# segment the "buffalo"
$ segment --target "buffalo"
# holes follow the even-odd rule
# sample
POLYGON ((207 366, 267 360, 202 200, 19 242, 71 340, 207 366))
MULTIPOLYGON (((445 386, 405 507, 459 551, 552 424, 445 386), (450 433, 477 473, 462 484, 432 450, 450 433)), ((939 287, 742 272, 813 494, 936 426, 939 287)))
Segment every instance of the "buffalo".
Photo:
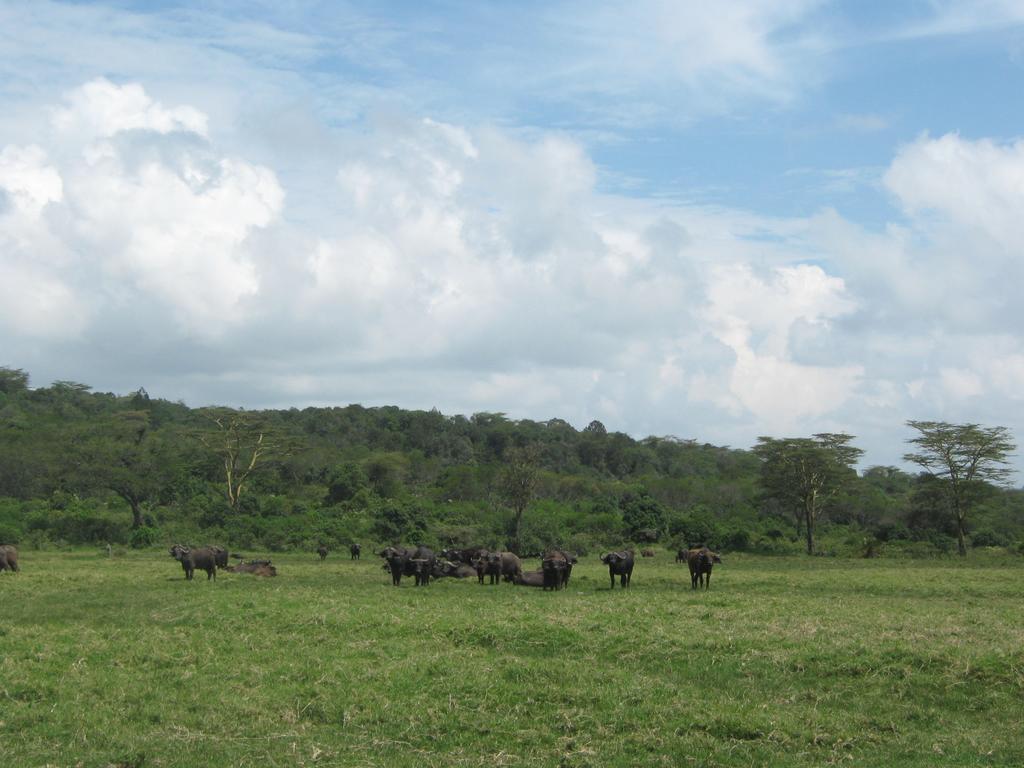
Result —
POLYGON ((177 544, 170 548, 170 555, 181 563, 184 571, 186 580, 192 580, 195 569, 207 571, 208 580, 216 579, 217 559, 217 552, 211 547, 194 548, 177 544))
POLYGON ((620 576, 620 583, 622 588, 628 588, 629 586, 634 565, 634 553, 632 549, 626 549, 626 550, 604 554, 600 556, 601 562, 608 565, 611 582, 611 588, 614 589, 616 576, 620 576))
POLYGON ((428 586, 436 563, 437 562, 426 558, 413 558, 409 560, 415 579, 416 586, 428 586))
POLYGON ((4 545, 0 547, 0 572, 7 570, 17 573, 20 569, 18 562, 18 553, 16 548, 12 545, 4 545))
POLYGON ((543 570, 538 571, 528 572, 520 571, 516 576, 513 581, 516 585, 535 587, 542 587, 547 589, 546 576, 543 570))
POLYGON ((655 551, 652 549, 645 549, 641 550, 641 557, 648 558, 655 557, 655 551))
POLYGON ((352 543, 349 548, 350 550, 350 560, 359 560, 361 555, 361 546, 357 543, 352 543))
POLYGON ((484 565, 484 573, 490 577, 490 584, 497 584, 500 578, 513 583, 517 576, 522 573, 522 564, 520 558, 512 552, 500 551, 498 552, 486 552, 481 559, 484 565))
POLYGON ((432 550, 424 546, 420 546, 414 549, 400 546, 390 546, 378 553, 386 560, 385 567, 391 573, 393 585, 399 587, 402 576, 415 576, 417 586, 429 584, 430 575, 436 561, 436 557, 432 550))
POLYGON ((451 577, 461 579, 478 575, 477 569, 472 565, 459 562, 453 562, 449 560, 438 560, 431 574, 433 578, 451 577))
POLYGON ((557 590, 567 586, 570 578, 573 566, 578 562, 575 556, 563 550, 553 549, 544 554, 542 558, 542 570, 549 579, 544 588, 557 590))
POLYGON ((470 564, 475 560, 486 554, 487 550, 482 547, 471 547, 462 549, 448 548, 441 551, 440 556, 452 562, 470 564))
POLYGON ((227 549, 216 545, 209 548, 214 551, 214 558, 216 566, 220 568, 224 568, 227 566, 229 554, 227 549))
POLYGON ((277 575, 276 569, 269 560, 251 560, 245 563, 240 563, 234 566, 229 566, 226 570, 237 573, 250 573, 257 576, 272 577, 277 575))
POLYGON ((699 585, 705 589, 709 589, 712 569, 715 563, 722 563, 720 556, 705 546, 698 549, 687 550, 687 561, 691 577, 692 589, 697 589, 699 585))
POLYGON ((321 544, 316 551, 319 557, 321 562, 325 560, 325 559, 329 553, 329 551, 325 545, 321 544))

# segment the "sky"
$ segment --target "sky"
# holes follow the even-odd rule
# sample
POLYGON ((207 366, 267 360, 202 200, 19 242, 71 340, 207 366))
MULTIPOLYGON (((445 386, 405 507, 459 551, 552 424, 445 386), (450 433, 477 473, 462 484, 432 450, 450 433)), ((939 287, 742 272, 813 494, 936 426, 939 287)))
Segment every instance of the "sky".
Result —
POLYGON ((846 431, 865 452, 862 465, 903 465, 910 418, 1005 426, 1024 441, 1024 139, 1024 0, 832 1, 821 0, 455 2, 62 2, 3 0, 0 4, 0 365, 28 371, 35 387, 66 379, 123 394, 137 389, 194 406, 217 404, 253 409, 362 404, 586 423, 598 418, 610 430, 749 448, 759 438, 846 431))

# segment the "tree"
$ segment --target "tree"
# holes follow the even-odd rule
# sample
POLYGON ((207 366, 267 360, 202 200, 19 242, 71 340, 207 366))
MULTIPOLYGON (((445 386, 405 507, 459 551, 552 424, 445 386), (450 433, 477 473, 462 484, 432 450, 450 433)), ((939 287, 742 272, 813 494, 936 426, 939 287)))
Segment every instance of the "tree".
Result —
POLYGON ((521 530, 523 514, 536 493, 538 478, 539 447, 535 444, 508 449, 505 453, 507 464, 499 479, 501 495, 512 508, 514 515, 512 538, 512 549, 518 550, 521 539, 521 530))
POLYGON ((863 451, 849 444, 854 436, 838 433, 819 433, 810 438, 778 438, 760 437, 753 451, 761 460, 761 484, 765 497, 776 499, 780 504, 793 510, 803 524, 808 554, 813 554, 815 525, 822 511, 847 483, 857 477, 853 466, 863 451))
POLYGON ((132 515, 132 529, 136 530, 144 526, 143 505, 156 499, 164 488, 170 484, 177 469, 171 446, 150 428, 149 414, 144 411, 122 411, 103 421, 98 421, 92 426, 77 452, 76 468, 77 484, 87 488, 103 488, 113 491, 128 504, 132 515))
POLYGON ((664 533, 666 526, 667 514, 663 506, 644 488, 638 488, 627 491, 620 500, 619 505, 622 515, 623 522, 629 536, 634 540, 646 540, 650 538, 653 531, 656 538, 664 533))
POLYGON ((290 447, 285 441, 271 434, 256 416, 228 409, 212 409, 205 414, 214 428, 197 433, 195 438, 218 456, 224 471, 224 493, 231 510, 236 511, 247 483, 256 471, 266 466, 270 459, 282 457, 290 453, 290 447))
POLYGON ((908 453, 902 458, 923 468, 927 474, 942 481, 956 523, 959 555, 966 556, 965 538, 967 519, 979 491, 989 482, 1000 483, 1005 481, 1011 472, 1007 459, 1016 448, 1006 427, 983 427, 976 424, 952 424, 945 422, 908 420, 906 424, 920 433, 907 441, 917 447, 917 452, 908 453))
POLYGON ((23 370, 0 366, 0 393, 9 394, 13 394, 27 390, 29 381, 29 375, 23 370))

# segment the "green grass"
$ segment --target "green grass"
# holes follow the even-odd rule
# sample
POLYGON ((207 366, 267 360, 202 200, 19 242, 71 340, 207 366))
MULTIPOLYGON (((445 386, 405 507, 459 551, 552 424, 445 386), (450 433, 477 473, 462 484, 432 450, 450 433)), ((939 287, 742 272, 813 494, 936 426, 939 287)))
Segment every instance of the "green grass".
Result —
POLYGON ((731 556, 715 570, 711 592, 692 593, 686 569, 666 556, 638 561, 631 591, 609 590, 607 572, 594 557, 583 559, 564 593, 444 580, 425 588, 393 588, 377 557, 353 563, 335 553, 322 565, 314 555, 275 556, 276 580, 222 573, 216 582, 184 582, 178 563, 156 552, 109 559, 94 553, 22 552, 23 573, 0 575, 0 761, 6 766, 586 766, 823 766, 1024 766, 1024 567, 1019 561, 901 562, 731 556))

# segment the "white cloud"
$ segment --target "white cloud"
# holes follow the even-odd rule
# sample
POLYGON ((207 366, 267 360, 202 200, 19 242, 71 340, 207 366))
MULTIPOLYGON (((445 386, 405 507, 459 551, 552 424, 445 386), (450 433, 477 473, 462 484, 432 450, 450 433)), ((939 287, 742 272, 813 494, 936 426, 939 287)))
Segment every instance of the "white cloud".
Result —
MULTIPOLYGON (((46 154, 42 148, 36 145, 24 147, 9 145, 0 152, 0 187, 5 193, 15 211, 33 217, 38 215, 47 203, 58 202, 62 199, 63 187, 60 175, 54 167, 48 163, 46 154)), ((0 207, 0 215, 4 211, 0 207)))
POLYGON ((8 242, 3 265, 11 291, 22 295, 9 297, 7 323, 22 327, 20 318, 31 317, 35 326, 71 336, 84 330, 90 318, 107 304, 126 307, 157 302, 165 306, 180 327, 200 337, 214 337, 241 319, 241 301, 257 292, 260 278, 246 242, 253 231, 275 222, 283 208, 283 193, 271 170, 218 154, 202 137, 206 117, 190 107, 165 108, 134 83, 119 87, 100 79, 69 93, 66 105, 54 114, 53 154, 38 146, 9 145, 0 150, 0 186, 14 210, 0 217, 0 243, 8 242), (36 309, 26 315, 22 305, 29 300, 36 309), (68 130, 76 135, 65 141, 68 130))
POLYGON ((206 136, 207 116, 190 106, 165 107, 148 96, 142 86, 136 83, 117 85, 102 77, 86 83, 66 95, 65 106, 54 109, 53 122, 57 130, 79 140, 87 140, 110 137, 122 131, 135 130, 146 130, 164 134, 179 131, 206 136))
POLYGON ((728 378, 729 391, 736 400, 759 419, 778 428, 794 428, 801 419, 821 416, 845 404, 855 392, 864 370, 858 365, 828 367, 796 363, 790 359, 790 336, 799 322, 827 330, 829 320, 850 313, 855 305, 845 294, 843 282, 826 274, 820 267, 808 265, 775 268, 767 279, 758 277, 748 265, 734 265, 714 270, 709 292, 708 316, 713 334, 735 353, 736 362, 728 378))
POLYGON ((1001 145, 989 139, 969 141, 953 133, 935 139, 925 136, 901 149, 884 177, 884 183, 911 216, 937 215, 941 220, 991 239, 1005 248, 1018 249, 1024 235, 1024 219, 1019 215, 1024 198, 1024 140, 1001 145))
POLYGON ((953 368, 942 368, 940 372, 940 380, 942 388, 948 396, 959 400, 981 395, 984 391, 982 380, 976 372, 970 370, 953 368))

